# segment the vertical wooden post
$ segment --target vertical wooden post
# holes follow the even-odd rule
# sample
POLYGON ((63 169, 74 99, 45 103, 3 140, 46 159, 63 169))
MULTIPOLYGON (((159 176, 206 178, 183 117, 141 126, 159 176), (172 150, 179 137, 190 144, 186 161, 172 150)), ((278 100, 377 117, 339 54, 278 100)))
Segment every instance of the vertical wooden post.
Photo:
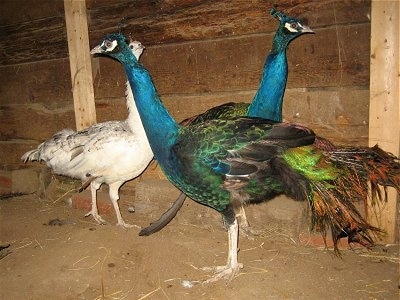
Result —
POLYGON ((87 17, 85 0, 64 0, 65 17, 66 21, 69 54, 72 86, 73 93, 76 127, 78 130, 88 127, 96 122, 96 116, 94 96, 90 51, 89 43, 87 17))
MULTIPOLYGON (((370 146, 377 144, 382 148, 398 156, 400 152, 400 110, 399 89, 400 85, 399 70, 399 20, 400 10, 398 1, 383 1, 373 0, 371 4, 371 48, 370 83, 370 107, 369 130, 369 142, 370 146)), ((374 216, 374 212, 373 207, 369 215, 370 219, 369 221, 386 231, 385 242, 392 243, 396 240, 397 230, 396 222, 397 210, 397 193, 390 187, 388 203, 385 206, 378 209, 378 217, 374 216)))

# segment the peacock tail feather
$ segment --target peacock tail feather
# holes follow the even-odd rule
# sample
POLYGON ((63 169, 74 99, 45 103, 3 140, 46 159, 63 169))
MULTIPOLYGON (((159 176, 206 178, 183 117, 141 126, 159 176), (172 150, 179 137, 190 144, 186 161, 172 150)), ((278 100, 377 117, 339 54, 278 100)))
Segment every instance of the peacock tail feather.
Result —
POLYGON ((400 195, 400 163, 398 158, 391 154, 384 151, 377 146, 371 148, 367 147, 362 148, 352 147, 338 147, 325 152, 318 148, 315 145, 289 149, 283 154, 284 161, 307 179, 310 186, 310 191, 307 195, 311 210, 312 228, 323 233, 324 240, 329 227, 331 229, 335 252, 338 252, 337 244, 340 236, 348 236, 350 242, 357 242, 367 247, 373 245, 372 235, 381 233, 380 229, 370 225, 366 220, 367 209, 367 203, 378 204, 387 201, 387 195, 386 190, 388 186, 394 187, 400 195), (358 202, 364 204, 365 217, 354 204, 358 202), (384 193, 380 190, 382 185, 384 193))

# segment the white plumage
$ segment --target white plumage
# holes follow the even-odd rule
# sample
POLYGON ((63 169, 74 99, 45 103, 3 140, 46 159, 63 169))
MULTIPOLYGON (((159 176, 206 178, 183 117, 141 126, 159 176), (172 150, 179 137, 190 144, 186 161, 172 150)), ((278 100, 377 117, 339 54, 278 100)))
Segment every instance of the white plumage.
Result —
MULTIPOLYGON (((140 175, 146 168, 154 156, 149 144, 137 110, 130 86, 127 81, 126 86, 126 98, 129 114, 127 119, 123 121, 110 121, 96 124, 86 129, 77 132, 70 129, 64 129, 57 133, 53 137, 39 145, 36 149, 25 153, 21 158, 24 162, 31 161, 44 161, 54 173, 80 179, 91 186, 92 208, 86 216, 90 215, 100 224, 106 223, 98 213, 96 192, 104 182, 109 185, 109 193, 118 221, 117 225, 127 228, 135 226, 125 223, 121 215, 118 204, 119 196, 119 189, 123 183, 140 175)), ((132 51, 138 60, 144 49, 140 42, 135 41, 130 43, 132 51)))

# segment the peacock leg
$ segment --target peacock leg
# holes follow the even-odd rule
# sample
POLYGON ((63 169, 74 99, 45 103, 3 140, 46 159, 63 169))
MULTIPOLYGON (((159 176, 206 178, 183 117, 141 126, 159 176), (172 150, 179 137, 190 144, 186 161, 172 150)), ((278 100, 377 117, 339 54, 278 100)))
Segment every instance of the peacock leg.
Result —
MULTIPOLYGON (((238 273, 239 269, 243 267, 243 264, 239 263, 237 258, 238 244, 238 223, 235 217, 234 222, 229 226, 228 231, 229 249, 227 263, 225 266, 219 266, 211 268, 217 273, 212 277, 203 282, 205 283, 209 283, 217 281, 224 278, 229 280, 229 281, 233 279, 236 273, 238 273)), ((206 270, 210 268, 202 268, 206 270)))
POLYGON ((241 234, 245 236, 249 239, 252 240, 254 240, 254 236, 260 235, 260 232, 256 230, 253 230, 249 224, 246 215, 243 204, 242 206, 241 204, 239 211, 236 215, 237 218, 239 218, 239 229, 241 234))
POLYGON ((117 183, 110 184, 109 187, 109 195, 113 205, 117 218, 117 226, 121 226, 121 227, 126 229, 135 227, 137 228, 141 228, 140 226, 129 224, 124 221, 120 212, 119 206, 118 204, 119 196, 118 191, 121 185, 120 183, 116 182, 117 183))
POLYGON ((243 204, 241 205, 238 213, 236 213, 236 217, 239 218, 239 228, 250 228, 249 221, 248 223, 246 215, 243 204))
POLYGON ((87 217, 91 215, 98 224, 102 225, 106 224, 106 221, 102 219, 100 215, 98 214, 97 203, 97 195, 96 193, 100 186, 94 181, 93 180, 90 184, 91 190, 91 194, 92 204, 91 209, 86 215, 85 213, 85 217, 87 217))

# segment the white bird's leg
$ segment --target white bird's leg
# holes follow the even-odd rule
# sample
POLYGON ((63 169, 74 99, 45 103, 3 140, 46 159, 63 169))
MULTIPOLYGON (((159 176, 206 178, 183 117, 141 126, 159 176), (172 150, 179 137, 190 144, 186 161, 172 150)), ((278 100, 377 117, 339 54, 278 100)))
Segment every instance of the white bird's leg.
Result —
POLYGON ((137 228, 141 228, 140 226, 129 224, 124 221, 120 212, 119 206, 118 203, 119 198, 119 194, 118 192, 121 185, 118 183, 113 183, 109 185, 109 195, 111 200, 118 220, 117 225, 127 229, 128 228, 136 227, 137 228))
POLYGON ((235 220, 229 227, 228 232, 229 249, 227 263, 225 266, 218 266, 213 268, 216 273, 213 277, 203 282, 208 283, 217 281, 223 278, 227 278, 230 282, 233 278, 238 272, 240 268, 243 268, 243 264, 239 263, 237 258, 238 244, 238 223, 236 217, 235 220))
POLYGON ((106 221, 102 219, 100 215, 98 214, 97 203, 97 190, 99 189, 100 185, 97 185, 94 180, 90 184, 91 192, 92 206, 90 211, 86 214, 85 213, 85 217, 92 216, 98 224, 102 225, 106 224, 106 221))

